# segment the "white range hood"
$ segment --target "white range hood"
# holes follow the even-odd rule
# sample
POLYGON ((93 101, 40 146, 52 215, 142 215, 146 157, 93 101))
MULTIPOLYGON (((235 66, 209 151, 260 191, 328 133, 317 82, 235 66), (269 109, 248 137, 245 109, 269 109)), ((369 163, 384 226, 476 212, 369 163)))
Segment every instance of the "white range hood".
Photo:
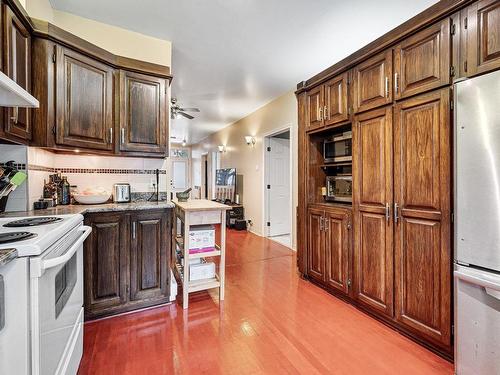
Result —
POLYGON ((2 72, 0 72, 0 107, 28 107, 39 108, 39 101, 30 94, 24 89, 20 86, 14 81, 2 72))

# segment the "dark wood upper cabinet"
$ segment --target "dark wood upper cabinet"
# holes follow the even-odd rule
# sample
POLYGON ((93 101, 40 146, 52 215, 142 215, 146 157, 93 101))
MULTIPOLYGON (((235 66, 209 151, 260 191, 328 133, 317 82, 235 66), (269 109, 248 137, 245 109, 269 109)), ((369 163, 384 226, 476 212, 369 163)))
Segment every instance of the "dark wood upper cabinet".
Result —
POLYGON ((498 69, 500 68, 500 2, 496 0, 482 0, 473 4, 468 8, 467 15, 467 27, 464 31, 467 35, 467 57, 465 62, 466 66, 466 75, 471 76, 498 69))
POLYGON ((450 20, 447 19, 439 23, 435 24, 408 38, 394 48, 394 93, 395 99, 400 99, 437 88, 450 83, 451 78, 450 73, 451 45, 450 40, 450 20))
POLYGON ((323 108, 324 125, 327 126, 343 122, 348 121, 349 117, 348 108, 348 82, 349 72, 346 72, 333 78, 324 84, 324 110, 323 108))
POLYGON ((166 79, 121 70, 120 73, 120 93, 119 97, 120 105, 120 151, 166 154, 168 141, 168 105, 166 92, 167 84, 166 79))
POLYGON ((131 216, 132 224, 132 237, 130 259, 130 300, 143 300, 165 296, 168 294, 169 277, 168 259, 170 238, 168 236, 168 229, 170 225, 169 217, 166 212, 143 212, 131 216))
MULTIPOLYGON (((16 83, 29 92, 31 92, 31 37, 29 32, 21 21, 7 5, 2 4, 3 18, 3 49, 4 53, 3 58, 4 68, 3 66, 4 73, 14 80, 16 83)), ((32 138, 31 109, 15 107, 5 109, 4 133, 7 137, 15 140, 28 141, 32 138)))
POLYGON ((323 209, 311 208, 308 211, 308 244, 307 242, 308 250, 308 275, 317 281, 324 282, 326 277, 325 268, 325 242, 323 234, 324 217, 324 213, 323 209))
POLYGON ((123 304, 127 301, 128 277, 128 261, 129 243, 127 234, 129 233, 127 217, 119 213, 101 213, 85 217, 86 225, 92 226, 92 231, 89 237, 85 242, 85 273, 85 314, 88 319, 97 315, 106 313, 123 304))
POLYGON ((450 93, 448 88, 406 100, 397 104, 394 113, 394 180, 395 202, 398 206, 398 220, 395 226, 395 312, 397 320, 411 330, 444 348, 450 348, 451 304, 450 194, 451 186, 451 133, 449 103, 450 93))
POLYGON ((324 90, 323 86, 318 86, 307 92, 306 97, 306 131, 313 130, 317 129, 323 126, 323 114, 324 90))
POLYGON ((393 99, 392 78, 392 67, 393 61, 392 54, 392 50, 388 50, 361 63, 354 68, 353 73, 353 82, 354 86, 353 91, 353 107, 355 113, 361 112, 391 103, 393 99))
POLYGON ((355 120, 353 128, 353 177, 354 181, 353 192, 355 235, 353 273, 355 298, 362 304, 380 313, 392 317, 393 313, 393 227, 390 215, 390 207, 393 201, 392 180, 392 108, 386 107, 355 116, 355 120))
POLYGON ((56 115, 56 144, 65 146, 88 149, 113 151, 114 147, 113 134, 114 125, 113 118, 113 68, 64 47, 56 46, 56 93, 55 97, 56 115))
POLYGON ((346 214, 345 210, 329 209, 325 209, 325 224, 324 222, 325 233, 326 265, 326 285, 346 295, 349 293, 349 251, 350 241, 349 236, 351 224, 350 221, 350 215, 346 214))

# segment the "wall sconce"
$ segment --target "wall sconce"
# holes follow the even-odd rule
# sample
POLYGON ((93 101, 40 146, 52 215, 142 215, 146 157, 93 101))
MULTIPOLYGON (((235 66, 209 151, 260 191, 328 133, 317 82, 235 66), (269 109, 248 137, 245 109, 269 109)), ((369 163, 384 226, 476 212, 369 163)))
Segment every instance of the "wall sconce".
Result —
POLYGON ((218 147, 218 151, 221 153, 225 153, 226 151, 226 146, 224 145, 219 145, 218 147))
POLYGON ((256 141, 254 137, 250 136, 245 136, 245 140, 247 145, 253 147, 255 145, 256 141))

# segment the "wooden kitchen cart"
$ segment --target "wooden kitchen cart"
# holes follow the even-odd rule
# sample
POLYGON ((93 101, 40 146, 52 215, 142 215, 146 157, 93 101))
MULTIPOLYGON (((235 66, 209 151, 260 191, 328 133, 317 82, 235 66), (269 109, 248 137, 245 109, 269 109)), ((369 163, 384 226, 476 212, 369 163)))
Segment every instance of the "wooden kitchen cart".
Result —
POLYGON ((215 288, 219 288, 219 297, 220 301, 224 300, 225 268, 226 225, 226 211, 232 207, 209 200, 190 200, 186 202, 174 201, 175 207, 174 236, 174 250, 173 263, 174 273, 182 286, 183 306, 184 309, 188 308, 189 293, 215 288), (216 225, 220 224, 220 241, 217 245, 214 251, 190 254, 189 249, 189 234, 191 226, 210 225, 216 225), (190 260, 200 258, 219 258, 218 271, 214 278, 192 281, 189 280, 189 274, 190 260))

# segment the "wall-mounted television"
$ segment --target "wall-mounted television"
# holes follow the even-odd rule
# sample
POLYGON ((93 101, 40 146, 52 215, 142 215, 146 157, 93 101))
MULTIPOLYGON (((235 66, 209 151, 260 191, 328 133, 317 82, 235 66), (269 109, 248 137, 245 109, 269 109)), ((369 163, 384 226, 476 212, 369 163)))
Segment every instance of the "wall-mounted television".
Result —
POLYGON ((230 202, 234 202, 235 198, 236 184, 236 168, 228 168, 226 169, 220 169, 216 170, 216 177, 215 181, 216 185, 215 197, 218 201, 225 202, 229 200, 230 202))
POLYGON ((234 168, 230 168, 226 169, 218 169, 216 172, 216 185, 219 186, 227 186, 227 187, 236 185, 236 169, 234 168))

